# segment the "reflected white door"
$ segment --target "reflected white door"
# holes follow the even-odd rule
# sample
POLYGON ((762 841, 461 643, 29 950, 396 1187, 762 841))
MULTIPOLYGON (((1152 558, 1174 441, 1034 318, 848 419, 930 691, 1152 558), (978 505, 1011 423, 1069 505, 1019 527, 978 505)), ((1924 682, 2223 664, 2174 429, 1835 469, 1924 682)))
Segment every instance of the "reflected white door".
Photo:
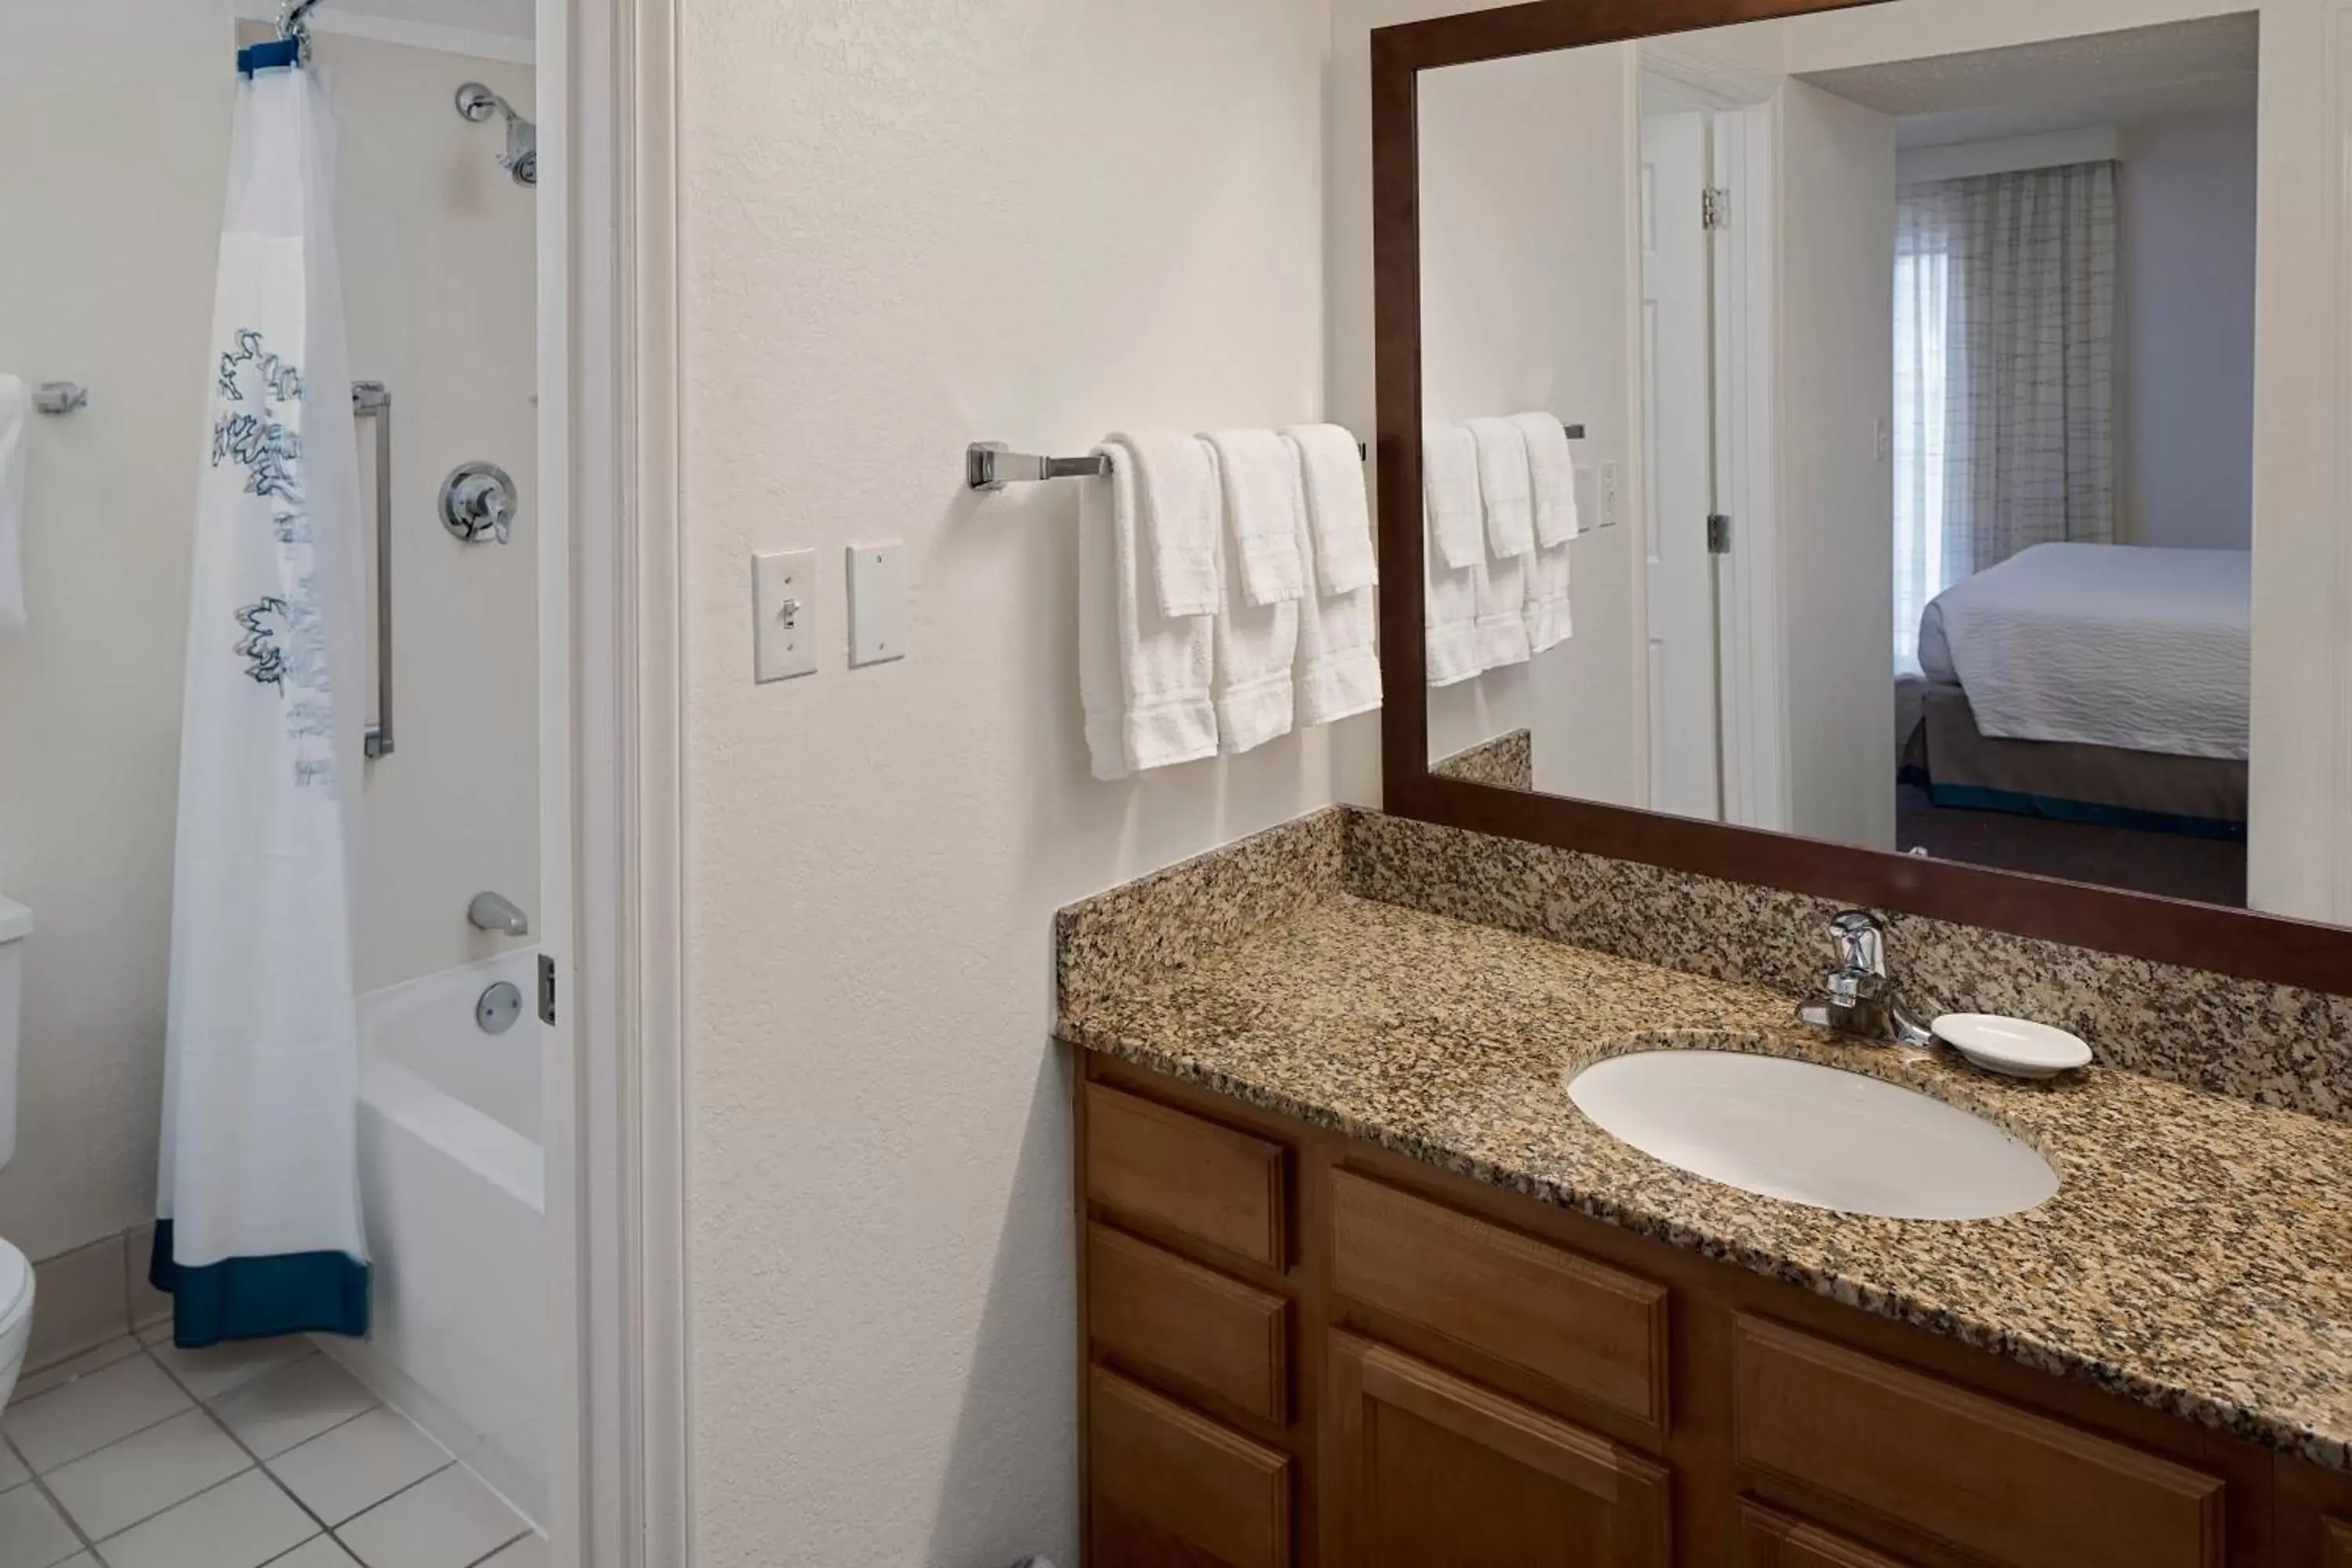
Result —
POLYGON ((1642 140, 1643 367, 1646 394, 1645 485, 1652 808, 1711 820, 1720 817, 1720 755, 1715 562, 1708 546, 1707 520, 1715 509, 1711 272, 1704 208, 1710 134, 1705 113, 1690 111, 1644 117, 1642 140))

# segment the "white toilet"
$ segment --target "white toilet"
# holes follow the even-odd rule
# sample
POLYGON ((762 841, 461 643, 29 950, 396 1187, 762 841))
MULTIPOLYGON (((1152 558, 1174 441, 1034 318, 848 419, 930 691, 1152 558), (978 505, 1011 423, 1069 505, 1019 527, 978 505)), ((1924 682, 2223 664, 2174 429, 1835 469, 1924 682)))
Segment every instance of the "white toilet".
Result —
MULTIPOLYGON (((13 1158, 16 1136, 24 949, 33 923, 30 910, 0 898, 0 1169, 13 1158)), ((0 1408, 13 1393, 26 1357, 33 1318, 35 1289, 32 1266, 17 1248, 0 1239, 0 1408)))

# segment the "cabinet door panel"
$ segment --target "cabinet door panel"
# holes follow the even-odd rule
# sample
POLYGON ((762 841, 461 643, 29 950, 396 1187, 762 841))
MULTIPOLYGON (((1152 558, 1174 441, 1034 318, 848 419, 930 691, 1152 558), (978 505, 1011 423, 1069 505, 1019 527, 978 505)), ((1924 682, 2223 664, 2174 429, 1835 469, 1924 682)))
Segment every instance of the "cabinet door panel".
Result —
POLYGON ((1908 1568, 1899 1561, 1850 1541, 1825 1529, 1743 1499, 1740 1505, 1742 1523, 1740 1568, 1908 1568))
POLYGON ((1436 1331, 1635 1419, 1664 1435, 1667 1420, 1666 1289, 1538 1239, 1341 1169, 1331 1177, 1333 1285, 1338 1291, 1367 1305, 1436 1331))
POLYGON ((2009 1568, 2221 1568, 2225 1486, 2221 1479, 1840 1345, 1744 1316, 1737 1324, 1735 1432, 1738 1460, 1869 1510, 2009 1568))
POLYGON ((1666 1568, 1672 1563, 1667 1473, 1646 1457, 1382 1345, 1345 1334, 1333 1335, 1328 1411, 1333 1472, 1325 1479, 1336 1512, 1330 1537, 1339 1568, 1666 1568))
POLYGON ((1289 1458, 1101 1367, 1089 1369, 1089 1446, 1094 1537, 1089 1562, 1141 1568, 1282 1568, 1291 1561, 1289 1458))
POLYGON ((2352 1568, 2352 1521, 2330 1519, 2326 1523, 2326 1542, 2324 1568, 2352 1568))

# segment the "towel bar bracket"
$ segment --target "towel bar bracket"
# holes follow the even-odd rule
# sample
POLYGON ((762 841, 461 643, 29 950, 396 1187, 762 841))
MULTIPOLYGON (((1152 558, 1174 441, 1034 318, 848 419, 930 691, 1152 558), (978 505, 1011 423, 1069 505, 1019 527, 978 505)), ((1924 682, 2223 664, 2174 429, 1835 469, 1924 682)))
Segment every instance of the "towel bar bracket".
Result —
POLYGON ((1013 452, 1004 443, 977 443, 967 447, 967 488, 980 491, 997 491, 1014 482, 1026 483, 1066 478, 1107 476, 1109 472, 1109 459, 1097 453, 1076 458, 1058 458, 1013 452))
POLYGON ((34 407, 42 415, 61 416, 76 412, 89 405, 88 389, 79 384, 68 381, 52 381, 40 384, 34 391, 32 399, 34 407))

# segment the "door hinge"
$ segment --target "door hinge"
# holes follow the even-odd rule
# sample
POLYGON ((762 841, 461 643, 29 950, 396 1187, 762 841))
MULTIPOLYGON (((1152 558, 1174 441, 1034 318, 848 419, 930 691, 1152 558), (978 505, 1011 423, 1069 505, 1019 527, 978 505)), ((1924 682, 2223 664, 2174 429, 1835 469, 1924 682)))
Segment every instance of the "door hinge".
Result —
POLYGON ((1722 514, 1711 514, 1706 521, 1706 534, 1707 549, 1710 554, 1728 554, 1731 549, 1731 517, 1722 514))
POLYGON ((556 1023, 556 964, 552 957, 543 953, 538 958, 538 975, 539 984, 538 1013, 542 1023, 551 1026, 556 1023))
POLYGON ((1726 229, 1730 226, 1731 193, 1727 188, 1711 187, 1702 192, 1702 210, 1703 228, 1709 230, 1726 229))

